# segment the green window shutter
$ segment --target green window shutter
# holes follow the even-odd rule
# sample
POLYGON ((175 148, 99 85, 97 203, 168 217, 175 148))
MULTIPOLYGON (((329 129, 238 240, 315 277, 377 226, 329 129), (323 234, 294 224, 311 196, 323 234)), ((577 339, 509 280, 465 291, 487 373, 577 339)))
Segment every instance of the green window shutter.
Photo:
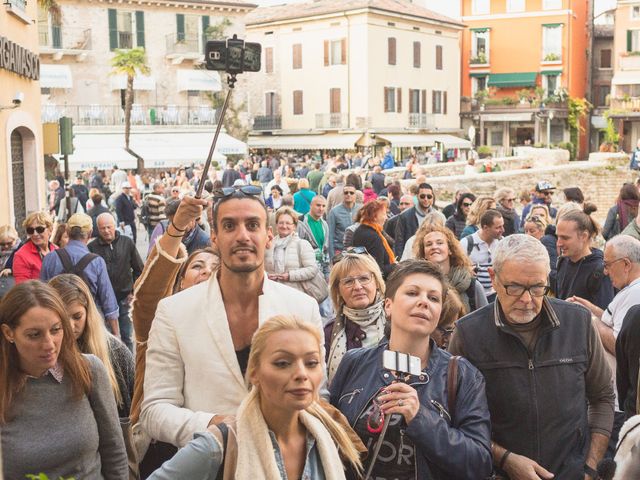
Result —
POLYGON ((204 39, 207 39, 207 30, 210 24, 210 17, 208 16, 202 16, 202 34, 204 39))
POLYGON ((137 47, 145 48, 145 42, 144 19, 144 11, 135 11, 136 21, 136 35, 137 47))
POLYGON ((632 46, 632 32, 631 30, 627 30, 627 52, 631 52, 633 47, 632 46))
POLYGON ((176 14, 177 30, 177 41, 184 41, 185 39, 185 18, 184 14, 176 14))
POLYGON ((117 20, 117 11, 114 9, 108 9, 109 38, 109 42, 110 50, 114 50, 118 48, 118 43, 117 20))

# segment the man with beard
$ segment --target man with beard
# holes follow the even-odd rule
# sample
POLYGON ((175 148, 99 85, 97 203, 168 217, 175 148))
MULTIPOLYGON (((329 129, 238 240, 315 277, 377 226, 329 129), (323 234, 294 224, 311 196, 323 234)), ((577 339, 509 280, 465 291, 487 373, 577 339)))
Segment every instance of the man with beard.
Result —
MULTIPOLYGON (((140 421, 144 430, 151 438, 181 447, 192 439, 194 433, 206 430, 208 425, 220 423, 228 415, 233 415, 248 392, 244 380, 253 334, 265 320, 275 315, 295 315, 310 322, 322 332, 322 323, 317 304, 314 299, 297 290, 268 279, 264 270, 264 255, 272 240, 267 227, 267 210, 262 199, 262 188, 251 185, 225 188, 217 195, 212 217, 212 243, 220 258, 220 268, 209 280, 160 301, 149 335, 143 401, 140 421)), ((179 236, 186 232, 187 224, 168 223, 166 235, 179 236)), ((205 206, 205 201, 184 197, 183 202, 205 206)))
POLYGON ((590 312, 581 306, 545 296, 548 292, 549 257, 545 247, 532 236, 514 234, 502 240, 494 251, 493 266, 488 270, 497 295, 497 300, 459 320, 448 350, 455 355, 462 355, 481 371, 486 381, 486 391, 492 426, 492 454, 497 473, 512 479, 597 479, 596 467, 606 450, 612 426, 614 397, 610 371, 599 335, 592 324, 590 312))

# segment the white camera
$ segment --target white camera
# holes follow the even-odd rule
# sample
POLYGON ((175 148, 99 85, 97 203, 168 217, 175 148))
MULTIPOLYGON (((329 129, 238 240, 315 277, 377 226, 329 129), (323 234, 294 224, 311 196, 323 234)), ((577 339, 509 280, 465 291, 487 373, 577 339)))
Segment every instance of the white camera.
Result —
POLYGON ((17 92, 12 100, 12 103, 16 106, 20 106, 21 104, 24 100, 24 93, 20 92, 17 92))

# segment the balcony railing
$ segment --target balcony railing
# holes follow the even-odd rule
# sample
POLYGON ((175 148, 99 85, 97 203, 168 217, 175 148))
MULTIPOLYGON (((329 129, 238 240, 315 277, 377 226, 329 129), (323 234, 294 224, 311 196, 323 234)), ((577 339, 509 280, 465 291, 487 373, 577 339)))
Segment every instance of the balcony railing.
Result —
POLYGON ((39 44, 43 53, 49 53, 48 50, 61 50, 84 51, 91 50, 91 29, 85 29, 64 28, 59 25, 53 25, 49 30, 49 26, 45 24, 40 24, 38 29, 39 39, 39 44))
POLYGON ((118 48, 123 49, 133 49, 133 36, 132 32, 118 31, 118 48))
POLYGON ((337 129, 346 128, 348 123, 348 118, 347 114, 339 113, 332 113, 328 114, 316 114, 316 128, 321 129, 337 129))
POLYGON ((282 117, 278 115, 267 115, 263 116, 258 116, 254 117, 253 126, 253 130, 277 130, 282 128, 281 123, 282 117))
MULTIPOLYGON (((216 123, 219 115, 218 111, 209 106, 145 105, 133 104, 131 114, 131 124, 136 125, 211 125, 216 123)), ((120 106, 88 105, 60 106, 46 103, 42 108, 41 118, 43 122, 55 122, 62 116, 72 117, 74 125, 103 125, 107 126, 124 125, 124 109, 120 106)))
POLYGON ((410 128, 416 128, 427 129, 435 127, 435 123, 433 117, 434 116, 430 114, 414 113, 409 113, 409 117, 408 119, 410 128))
POLYGON ((640 97, 626 97, 622 98, 611 98, 610 102, 611 110, 620 110, 630 112, 640 112, 640 97))
POLYGON ((620 57, 620 70, 626 70, 624 71, 633 70, 640 70, 640 52, 634 52, 633 51, 634 55, 626 55, 620 57))
POLYGON ((202 38, 197 35, 178 34, 174 33, 166 36, 166 52, 168 55, 173 54, 203 54, 202 45, 202 38))

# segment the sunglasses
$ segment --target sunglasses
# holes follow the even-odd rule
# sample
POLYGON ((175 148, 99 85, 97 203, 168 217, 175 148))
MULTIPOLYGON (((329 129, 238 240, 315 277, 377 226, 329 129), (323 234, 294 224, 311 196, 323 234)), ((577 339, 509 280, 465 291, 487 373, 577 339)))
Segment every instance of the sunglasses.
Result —
POLYGON ((233 195, 237 192, 250 196, 257 196, 261 195, 263 191, 262 187, 253 185, 236 185, 238 186, 227 187, 219 189, 214 192, 214 198, 216 200, 229 197, 233 195))
POLYGON ((356 192, 354 191, 343 191, 344 195, 355 195, 356 192))
POLYGON ((471 203, 464 202, 463 204, 462 202, 462 206, 465 207, 469 207, 473 204, 471 203))
POLYGON ((358 247, 350 247, 336 255, 333 259, 332 264, 335 265, 348 256, 353 255, 358 255, 367 254, 368 252, 365 247, 360 246, 358 247))
POLYGON ((11 241, 7 242, 0 242, 0 247, 3 248, 8 248, 13 246, 15 242, 14 241, 11 241))
POLYGON ((425 198, 429 199, 433 199, 433 195, 429 194, 420 194, 419 197, 421 199, 425 199, 425 198))
POLYGON ((36 232, 39 234, 45 233, 46 227, 40 226, 37 227, 28 227, 27 226, 26 231, 28 235, 32 235, 36 232))

